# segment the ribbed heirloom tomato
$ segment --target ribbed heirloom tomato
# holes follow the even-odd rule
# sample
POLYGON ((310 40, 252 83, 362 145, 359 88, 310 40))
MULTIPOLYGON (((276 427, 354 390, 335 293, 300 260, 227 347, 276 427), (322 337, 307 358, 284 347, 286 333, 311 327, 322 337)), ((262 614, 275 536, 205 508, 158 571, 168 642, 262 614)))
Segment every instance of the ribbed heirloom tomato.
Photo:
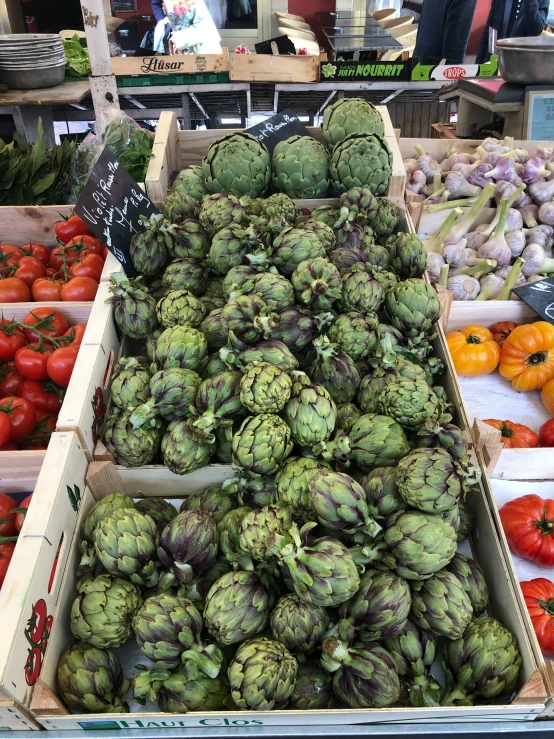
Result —
POLYGON ((499 371, 502 377, 511 380, 513 388, 519 392, 526 392, 542 388, 548 381, 554 378, 554 325, 543 321, 539 321, 532 324, 522 325, 513 330, 506 339, 501 352, 499 371))
POLYGON ((552 567, 554 563, 554 499, 544 499, 534 494, 528 494, 510 501, 500 508, 499 513, 508 543, 512 552, 521 557, 532 561, 544 567, 552 567))
POLYGON ((544 656, 554 657, 554 583, 545 578, 537 578, 532 580, 520 583, 521 588, 536 636, 544 656))
POLYGON ((448 346, 457 374, 464 376, 482 376, 492 373, 498 365, 500 354, 500 348, 494 340, 491 332, 486 328, 480 325, 470 325, 457 331, 448 333, 446 337, 448 346))
POLYGON ((505 448, 534 448, 538 447, 539 443, 538 435, 528 427, 522 424, 514 423, 510 421, 505 421, 493 419, 486 419, 483 422, 501 431, 501 440, 505 448))

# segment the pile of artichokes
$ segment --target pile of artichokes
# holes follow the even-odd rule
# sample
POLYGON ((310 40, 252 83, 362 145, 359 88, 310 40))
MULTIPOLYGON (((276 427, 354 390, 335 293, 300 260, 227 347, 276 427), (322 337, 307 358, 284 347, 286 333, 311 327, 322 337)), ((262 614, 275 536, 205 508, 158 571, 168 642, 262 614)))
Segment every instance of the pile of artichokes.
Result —
POLYGON ((119 360, 112 386, 112 413, 104 428, 105 444, 118 463, 131 466, 162 462, 176 474, 186 474, 214 460, 233 466, 234 477, 185 498, 179 511, 159 497, 136 501, 116 491, 93 506, 83 525, 78 590, 70 615, 76 643, 61 656, 58 669, 59 695, 71 709, 95 712, 125 712, 128 686, 135 700, 171 712, 228 709, 256 710, 466 705, 512 693, 521 662, 516 640, 496 619, 483 615, 489 598, 480 565, 456 551, 473 527, 471 508, 464 501, 480 481, 443 389, 435 380, 444 368, 431 349, 440 309, 435 293, 424 280, 425 255, 418 237, 398 232, 397 207, 360 187, 344 192, 337 207, 318 207, 304 220, 284 193, 260 201, 225 193, 201 196, 202 179, 191 177, 189 194, 173 191, 163 210, 133 242, 132 256, 141 278, 112 277, 114 316, 121 333, 143 345, 137 355, 119 360), (124 676, 115 650, 133 638, 147 661, 135 675, 124 676), (441 639, 446 686, 430 673, 441 639))

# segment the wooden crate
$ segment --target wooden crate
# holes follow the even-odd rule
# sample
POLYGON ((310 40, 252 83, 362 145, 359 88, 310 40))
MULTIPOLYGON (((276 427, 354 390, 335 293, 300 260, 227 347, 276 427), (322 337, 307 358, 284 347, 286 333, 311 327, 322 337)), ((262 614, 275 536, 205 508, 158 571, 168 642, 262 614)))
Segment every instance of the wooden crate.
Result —
POLYGON ((221 54, 209 54, 205 55, 193 54, 166 56, 161 55, 140 57, 111 57, 111 63, 112 73, 116 76, 139 76, 191 74, 199 74, 223 72, 229 71, 229 55, 228 48, 224 47, 221 54))
POLYGON ((41 728, 33 721, 27 709, 43 663, 44 651, 49 639, 48 623, 54 615, 62 581, 73 538, 81 497, 84 493, 87 462, 76 433, 54 433, 42 465, 31 478, 25 466, 20 469, 21 476, 28 479, 27 492, 34 492, 33 497, 0 593, 0 607, 2 630, 0 645, 0 729, 25 730, 41 728))
MULTIPOLYGON (((471 501, 477 515, 478 527, 473 545, 475 554, 483 567, 494 605, 490 611, 516 635, 523 660, 517 695, 510 704, 467 707, 361 709, 357 710, 291 711, 251 712, 247 711, 193 712, 184 715, 133 711, 129 714, 71 715, 56 697, 56 666, 60 654, 72 641, 68 625, 70 608, 75 596, 76 566, 79 559, 79 537, 80 525, 92 503, 111 492, 123 489, 131 495, 137 495, 136 472, 122 470, 118 472, 110 463, 93 463, 89 469, 88 484, 66 570, 55 616, 55 623, 40 680, 32 700, 32 713, 47 730, 92 729, 159 728, 170 725, 186 728, 213 725, 214 719, 227 726, 333 725, 365 723, 416 722, 440 720, 463 722, 483 721, 532 720, 543 710, 546 692, 539 665, 529 641, 512 586, 512 574, 502 552, 484 493, 480 491, 471 501)), ((203 467, 204 480, 200 474, 182 476, 168 488, 155 469, 143 469, 140 481, 141 497, 152 496, 170 498, 176 503, 202 486, 226 479, 230 472, 228 466, 203 467)), ((119 653, 130 667, 139 660, 131 641, 119 653)))
MULTIPOLYGON (((175 113, 165 112, 160 117, 151 160, 146 179, 146 190, 150 198, 159 209, 162 204, 171 186, 173 174, 188 166, 201 164, 203 158, 212 142, 242 129, 229 129, 193 131, 179 131, 175 113)), ((398 143, 386 106, 377 106, 385 124, 385 138, 393 154, 393 172, 387 195, 385 196, 397 204, 403 204, 406 177, 398 143)), ((307 127, 309 134, 319 141, 323 141, 320 127, 307 127)))
POLYGON ((290 83, 294 82, 305 83, 318 81, 320 72, 320 55, 282 55, 260 54, 240 54, 230 53, 230 81, 272 82, 290 83))

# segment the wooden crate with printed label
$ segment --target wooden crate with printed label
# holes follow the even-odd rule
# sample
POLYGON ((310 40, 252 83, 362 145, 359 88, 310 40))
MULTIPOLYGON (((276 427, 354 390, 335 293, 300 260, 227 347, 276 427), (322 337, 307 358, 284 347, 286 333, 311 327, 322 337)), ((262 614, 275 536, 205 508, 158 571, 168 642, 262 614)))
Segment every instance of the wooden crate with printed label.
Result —
POLYGON ((274 82, 289 83, 293 82, 304 83, 315 82, 319 80, 320 72, 320 56, 315 54, 305 55, 251 54, 242 54, 230 53, 230 80, 235 81, 266 82, 274 82))

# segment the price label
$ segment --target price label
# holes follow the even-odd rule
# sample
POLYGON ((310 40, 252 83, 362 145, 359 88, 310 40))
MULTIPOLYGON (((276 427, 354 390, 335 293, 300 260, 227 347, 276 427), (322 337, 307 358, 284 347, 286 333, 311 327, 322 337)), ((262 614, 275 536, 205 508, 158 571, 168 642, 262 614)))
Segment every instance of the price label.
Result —
POLYGON ((516 294, 540 315, 543 320, 554 324, 554 277, 549 277, 533 283, 516 288, 512 291, 516 294))

